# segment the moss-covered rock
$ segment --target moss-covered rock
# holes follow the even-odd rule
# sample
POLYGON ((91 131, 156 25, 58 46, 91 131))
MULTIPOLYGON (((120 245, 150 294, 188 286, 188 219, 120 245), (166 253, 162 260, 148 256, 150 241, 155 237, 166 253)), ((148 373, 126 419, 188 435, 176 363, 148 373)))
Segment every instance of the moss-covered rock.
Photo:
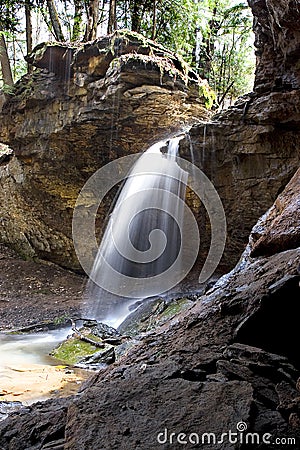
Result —
MULTIPOLYGON (((51 352, 51 356, 52 356, 67 364, 74 365, 80 362, 88 356, 91 356, 95 353, 99 351, 99 347, 95 346, 88 342, 83 341, 77 335, 72 335, 51 352)), ((86 337, 97 342, 101 341, 97 336, 90 334, 86 334, 86 337)), ((103 351, 106 351, 110 346, 103 347, 103 351)))
POLYGON ((83 357, 87 355, 91 355, 97 351, 97 348, 86 342, 84 342, 76 338, 72 337, 63 343, 52 352, 51 355, 63 362, 70 364, 74 364, 80 361, 83 357))

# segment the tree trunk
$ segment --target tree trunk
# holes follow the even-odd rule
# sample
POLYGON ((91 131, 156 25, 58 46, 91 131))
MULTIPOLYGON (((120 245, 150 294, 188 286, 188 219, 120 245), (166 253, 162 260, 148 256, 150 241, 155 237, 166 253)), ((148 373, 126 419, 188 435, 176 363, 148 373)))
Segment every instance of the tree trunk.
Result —
POLYGON ((55 37, 58 41, 65 41, 58 15, 55 5, 53 0, 47 0, 47 5, 50 17, 51 22, 53 29, 55 37))
POLYGON ((140 30, 141 19, 140 14, 140 10, 141 6, 142 6, 138 0, 132 0, 131 5, 131 29, 132 31, 139 32, 140 30))
POLYGON ((82 0, 74 0, 74 9, 75 7, 74 13, 74 17, 72 34, 71 41, 75 41, 80 39, 82 23, 83 5, 83 4, 82 0))
MULTIPOLYGON (((25 0, 25 10, 26 30, 26 44, 27 54, 31 53, 33 45, 32 44, 32 24, 31 11, 30 2, 29 0, 25 0)), ((27 69, 28 67, 28 72, 32 72, 32 67, 28 62, 27 69)))
POLYGON ((108 25, 108 34, 112 33, 117 28, 116 17, 116 0, 110 0, 109 18, 108 25))
POLYGON ((205 54, 202 55, 201 60, 199 66, 199 73, 202 78, 206 78, 210 83, 212 71, 212 62, 215 51, 215 43, 217 34, 220 28, 220 25, 217 19, 217 4, 215 1, 215 6, 213 7, 211 20, 208 23, 208 36, 205 42, 205 54))
POLYGON ((85 35, 84 40, 86 41, 90 41, 96 39, 97 35, 97 30, 99 15, 99 0, 90 0, 88 7, 87 16, 88 16, 85 35))
POLYGON ((156 36, 156 17, 157 11, 156 7, 157 5, 157 1, 155 0, 153 0, 153 11, 152 28, 151 39, 154 40, 156 36))
POLYGON ((12 74, 7 48, 4 36, 2 32, 0 30, 0 60, 2 75, 4 85, 11 86, 14 84, 12 74))

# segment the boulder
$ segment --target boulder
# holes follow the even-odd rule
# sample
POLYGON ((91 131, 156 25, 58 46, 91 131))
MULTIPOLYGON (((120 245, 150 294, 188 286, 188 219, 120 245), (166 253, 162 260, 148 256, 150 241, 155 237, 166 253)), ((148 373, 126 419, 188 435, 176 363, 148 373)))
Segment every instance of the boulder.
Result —
POLYGON ((298 170, 281 195, 279 195, 274 204, 266 214, 260 219, 252 232, 251 252, 251 256, 270 255, 284 250, 300 247, 300 198, 299 194, 300 182, 300 168, 298 170))

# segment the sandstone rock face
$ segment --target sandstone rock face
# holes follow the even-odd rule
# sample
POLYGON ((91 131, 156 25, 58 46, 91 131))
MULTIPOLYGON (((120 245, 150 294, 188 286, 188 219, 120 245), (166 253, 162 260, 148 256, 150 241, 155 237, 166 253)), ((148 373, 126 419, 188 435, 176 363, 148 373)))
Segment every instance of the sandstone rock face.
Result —
MULTIPOLYGON (((298 168, 300 161, 299 141, 300 137, 300 114, 295 112, 300 106, 300 95, 299 90, 287 93, 272 93, 259 97, 255 96, 242 99, 227 111, 214 117, 214 121, 205 125, 193 127, 190 133, 191 141, 197 163, 209 177, 217 189, 224 206, 227 222, 227 241, 223 261, 224 266, 230 268, 236 263, 242 250, 245 246, 251 229, 258 218, 268 209, 298 168)), ((202 230, 203 244, 205 243, 205 231, 202 230)), ((186 153, 186 148, 181 150, 186 153)))
MULTIPOLYGON (((241 250, 246 244, 251 229, 259 217, 269 208, 299 167, 300 159, 299 143, 300 139, 300 73, 299 69, 300 39, 299 25, 300 13, 298 2, 293 0, 248 0, 254 14, 254 31, 256 36, 257 56, 257 67, 254 88, 254 92, 241 98, 229 109, 213 116, 210 123, 193 126, 190 134, 196 162, 212 180, 223 202, 226 214, 228 229, 228 237, 223 262, 226 267, 231 267, 238 259, 241 250)), ((186 154, 186 148, 181 151, 186 154)))
MULTIPOLYGON (((76 397, 33 405, 26 411, 17 412, 0 424, 0 446, 9 450, 58 448, 91 450, 132 449, 152 450, 160 448, 180 448, 182 440, 187 441, 186 448, 195 448, 195 444, 201 443, 205 449, 236 449, 245 447, 239 441, 232 443, 223 433, 244 431, 244 443, 248 432, 257 433, 254 448, 266 448, 263 439, 273 442, 277 439, 291 439, 289 448, 299 449, 300 430, 299 375, 300 362, 298 348, 300 275, 298 271, 300 248, 281 247, 279 251, 269 256, 250 257, 252 237, 239 265, 230 273, 221 278, 213 288, 173 319, 155 330, 140 336, 140 341, 113 365, 95 374, 76 397), (212 433, 209 441, 206 433, 212 433)), ((286 200, 285 205, 293 204, 292 182, 280 196, 286 200)), ((277 230, 275 215, 266 234, 277 230)), ((281 212, 275 213, 279 219, 281 212)))
MULTIPOLYGON (((10 244, 26 257, 40 257, 73 269, 81 269, 74 253, 71 228, 73 208, 78 194, 87 179, 100 167, 120 156, 144 150, 155 141, 181 131, 192 125, 189 142, 182 145, 181 155, 189 158, 192 147, 196 164, 209 176, 223 201, 228 225, 228 237, 221 270, 225 271, 233 267, 247 243, 249 233, 256 221, 272 204, 299 166, 299 115, 300 107, 298 58, 300 43, 298 27, 299 13, 295 1, 252 0, 248 2, 253 10, 258 62, 254 92, 242 98, 228 110, 214 116, 209 123, 195 125, 207 116, 194 74, 170 52, 135 35, 120 32, 111 37, 106 37, 77 49, 61 45, 39 47, 29 60, 41 69, 19 83, 14 97, 4 106, 1 118, 0 139, 13 150, 13 154, 6 156, 0 167, 1 187, 0 196, 2 205, 0 235, 2 241, 10 244)), ((203 213, 197 200, 190 198, 189 203, 199 218, 202 246, 201 263, 204 259, 210 242, 209 224, 202 219, 203 213)), ((101 232, 114 192, 111 192, 100 207, 97 219, 97 230, 101 232)))
MULTIPOLYGON (((71 228, 73 208, 79 192, 88 178, 101 166, 118 157, 145 150, 150 144, 180 131, 207 116, 204 98, 201 93, 201 83, 183 62, 161 47, 144 39, 140 35, 119 32, 107 38, 103 38, 77 49, 60 45, 38 47, 29 60, 40 69, 22 79, 16 86, 15 94, 3 107, 0 119, 0 141, 10 146, 13 151, 0 165, 0 191, 1 211, 0 236, 2 241, 10 244, 26 257, 37 256, 74 269, 80 268, 74 253, 71 228)), ((111 195, 100 211, 98 219, 100 228, 112 197, 111 195)))
POLYGON ((299 4, 298 0, 248 0, 254 16, 254 29, 256 36, 255 44, 256 48, 257 64, 255 90, 257 92, 267 92, 271 90, 276 91, 300 89, 300 68, 298 62, 300 54, 300 31, 298 25, 300 17, 299 4))
POLYGON ((274 204, 268 212, 260 219, 252 232, 252 244, 251 256, 269 255, 280 252, 284 249, 290 249, 300 247, 300 168, 298 170, 282 194, 276 200, 274 204))

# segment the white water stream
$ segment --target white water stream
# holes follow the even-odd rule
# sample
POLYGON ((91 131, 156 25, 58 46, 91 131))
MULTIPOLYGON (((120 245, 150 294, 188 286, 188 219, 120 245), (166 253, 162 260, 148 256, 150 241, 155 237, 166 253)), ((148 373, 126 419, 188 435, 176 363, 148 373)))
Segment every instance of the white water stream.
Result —
POLYGON ((87 292, 87 307, 84 315, 116 327, 123 321, 130 312, 128 308, 138 300, 157 295, 168 290, 169 283, 167 269, 176 261, 171 276, 178 278, 182 269, 180 261, 177 257, 180 249, 182 237, 182 226, 184 214, 184 200, 188 174, 180 168, 176 161, 181 136, 167 141, 162 141, 150 147, 138 160, 131 171, 121 191, 109 220, 96 257, 92 271, 92 278, 95 282, 89 281, 87 292))

